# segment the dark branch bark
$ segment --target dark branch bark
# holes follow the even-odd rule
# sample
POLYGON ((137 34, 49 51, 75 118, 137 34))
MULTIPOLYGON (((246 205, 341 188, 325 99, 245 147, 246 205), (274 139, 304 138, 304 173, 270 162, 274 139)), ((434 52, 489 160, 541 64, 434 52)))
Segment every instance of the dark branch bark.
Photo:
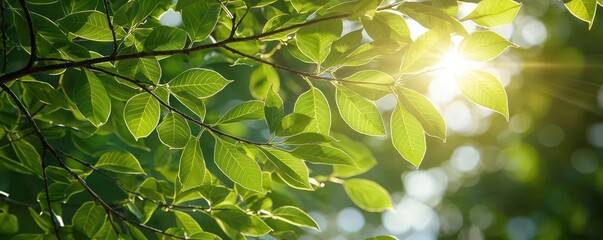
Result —
POLYGON ((112 52, 110 55, 110 56, 114 56, 117 54, 118 46, 118 42, 117 42, 115 30, 111 20, 110 13, 110 5, 109 0, 103 0, 105 12, 106 17, 109 28, 111 30, 113 41, 113 47, 112 52))

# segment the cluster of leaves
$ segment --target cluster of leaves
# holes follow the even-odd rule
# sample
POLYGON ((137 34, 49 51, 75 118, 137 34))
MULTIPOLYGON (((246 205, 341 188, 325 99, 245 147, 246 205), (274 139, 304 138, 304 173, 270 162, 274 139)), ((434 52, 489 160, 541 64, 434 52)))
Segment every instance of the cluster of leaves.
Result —
POLYGON ((577 18, 588 23, 589 25, 589 29, 591 28, 595 18, 596 12, 598 5, 603 6, 603 0, 567 0, 563 3, 569 11, 577 18))
MULTIPOLYGON (((388 191, 373 181, 356 177, 372 168, 377 163, 365 146, 345 136, 331 132, 332 105, 349 127, 359 133, 372 136, 390 136, 392 143, 405 160, 419 167, 426 151, 426 135, 446 140, 446 124, 435 106, 422 94, 405 85, 415 77, 439 70, 438 63, 454 47, 450 38, 455 35, 464 37, 458 48, 459 54, 472 61, 486 62, 498 56, 512 44, 488 28, 512 22, 521 5, 511 0, 484 0, 479 2, 474 11, 462 19, 457 19, 459 2, 452 0, 383 3, 379 0, 336 1, 332 0, 220 0, 210 1, 180 0, 173 7, 170 0, 70 0, 3 0, 3 74, 0 78, 1 92, 0 166, 19 173, 38 177, 45 186, 37 195, 39 209, 30 208, 31 216, 45 234, 17 234, 15 238, 39 239, 43 238, 146 239, 151 232, 164 239, 218 239, 222 237, 237 239, 268 234, 285 238, 297 231, 297 226, 319 229, 317 223, 292 201, 274 197, 294 189, 313 191, 325 184, 341 184, 352 201, 366 211, 380 212, 392 207, 388 191), (254 67, 249 79, 249 91, 254 100, 244 99, 213 121, 205 120, 206 115, 217 115, 207 105, 233 82, 210 63, 218 61, 254 67), (251 120, 263 120, 270 137, 263 141, 256 141, 224 131, 223 125, 251 120), (298 96, 292 112, 287 113, 280 92, 283 73, 308 84, 308 90, 298 96), (121 201, 109 203, 85 182, 94 173, 128 195, 121 201), (162 78, 162 60, 186 54, 187 69, 171 79, 162 78), (92 198, 80 206, 66 225, 62 207, 72 196, 84 192, 92 198), (374 101, 391 94, 398 100, 387 127, 374 101), (162 230, 146 224, 159 213, 158 208, 170 213, 176 221, 173 227, 162 230), (179 12, 182 17, 182 27, 162 26, 158 18, 168 10, 179 12), (407 23, 408 18, 417 22, 429 30, 413 42, 407 23), (313 174, 307 163, 333 166, 331 174, 313 174), (398 58, 398 66, 388 70, 371 68, 393 58, 398 58), (470 35, 460 21, 473 21, 482 27, 470 35), (198 218, 210 218, 218 227, 201 227, 198 218), (136 156, 149 151, 160 161, 152 162, 136 156), (75 147, 68 150, 57 148, 65 138, 75 147), (334 90, 335 100, 329 103, 323 91, 334 90), (286 64, 276 63, 283 55, 291 57, 286 64), (324 88, 314 87, 314 81, 328 82, 324 88), (163 146, 150 144, 157 137, 163 146), (218 167, 208 171, 210 163, 218 167)), ((455 76, 460 89, 472 101, 508 117, 507 100, 504 88, 492 74, 472 68, 455 76)), ((16 218, 2 207, 2 234, 17 233, 16 218)))

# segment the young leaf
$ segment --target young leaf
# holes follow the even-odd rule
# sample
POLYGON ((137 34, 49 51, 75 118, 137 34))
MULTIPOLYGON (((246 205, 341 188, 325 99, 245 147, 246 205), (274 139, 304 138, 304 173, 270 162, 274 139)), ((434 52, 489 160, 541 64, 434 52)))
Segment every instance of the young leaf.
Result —
POLYGON ((267 224, 258 217, 254 215, 250 215, 241 210, 239 207, 232 205, 222 205, 216 210, 212 211, 212 213, 215 218, 217 222, 227 235, 232 239, 237 239, 238 234, 243 234, 247 236, 258 237, 262 236, 268 233, 272 230, 267 224))
POLYGON ((72 89, 69 89, 73 100, 79 112, 95 126, 98 127, 106 123, 111 111, 111 101, 101 81, 95 74, 85 68, 83 71, 78 71, 79 75, 77 78, 73 79, 75 82, 72 89))
POLYGON ((459 45, 458 50, 461 56, 468 60, 482 61, 484 62, 493 59, 499 55, 508 48, 512 44, 501 36, 494 32, 490 31, 484 31, 480 32, 475 32, 461 41, 459 45))
POLYGON ((49 84, 45 82, 37 81, 22 81, 25 85, 27 89, 41 101, 47 104, 55 105, 56 106, 67 110, 70 109, 69 105, 64 95, 55 89, 49 84))
POLYGON ((191 131, 188 122, 181 116, 174 113, 170 112, 157 127, 157 131, 160 141, 171 149, 177 149, 184 148, 188 141, 191 136, 191 131))
POLYGON ((372 212, 381 212, 393 208, 393 207, 389 193, 382 187, 378 184, 372 181, 364 179, 350 179, 345 181, 343 185, 345 190, 347 194, 354 203, 361 208, 367 211, 372 212))
MULTIPOLYGON (((462 21, 471 20, 480 25, 487 27, 494 27, 510 23, 516 16, 521 6, 521 3, 518 3, 512 0, 484 0, 479 2, 475 10, 461 20, 462 21)), ((593 7, 596 7, 596 0, 585 0, 594 3, 593 7)), ((574 2, 583 2, 583 0, 574 0, 574 2)), ((594 9, 593 12, 594 15, 594 9)))
POLYGON ((253 97, 257 99, 263 99, 268 93, 271 86, 273 91, 278 91, 280 88, 280 79, 278 74, 276 70, 268 65, 263 64, 253 70, 250 76, 249 87, 250 92, 253 97))
POLYGON ((219 18, 220 9, 220 5, 216 2, 212 1, 196 1, 195 3, 188 5, 180 10, 182 13, 182 20, 183 26, 190 38, 193 42, 205 40, 213 30, 217 23, 219 18))
MULTIPOLYGON (((112 32, 109 26, 104 13, 93 10, 88 10, 86 11, 82 11, 70 14, 57 21, 60 27, 62 27, 71 33, 81 38, 96 41, 108 42, 113 41, 112 32)), ((114 28, 117 37, 123 37, 124 33, 121 28, 114 28)))
MULTIPOLYGON (((278 15, 268 20, 264 26, 262 33, 271 32, 281 29, 289 27, 295 25, 304 23, 310 15, 309 13, 304 13, 302 14, 288 14, 278 15)), ((267 40, 276 40, 285 38, 288 35, 297 31, 298 27, 293 29, 289 30, 268 36, 263 39, 267 40)))
POLYGON ((182 186, 181 191, 185 191, 189 189, 197 187, 202 185, 205 177, 206 172, 205 161, 201 149, 199 145, 199 140, 195 138, 189 140, 181 154, 178 173, 178 180, 182 186))
POLYGON ((338 39, 341 35, 343 27, 341 20, 334 20, 330 21, 325 21, 300 28, 296 34, 297 45, 300 51, 314 61, 315 63, 320 64, 327 58, 331 50, 331 44, 338 39))
POLYGON ((42 170, 41 166, 42 160, 40 155, 33 145, 28 142, 24 140, 16 141, 12 142, 12 146, 15 153, 20 161, 23 165, 25 167, 32 173, 38 176, 42 177, 42 170))
POLYGON ((98 205, 93 201, 88 201, 79 208, 74 215, 72 220, 73 228, 80 231, 90 238, 101 228, 105 220, 106 216, 105 210, 102 206, 98 205))
POLYGON ((400 104, 416 118, 421 124, 423 128, 428 135, 436 137, 444 141, 446 140, 447 127, 443 117, 430 100, 423 95, 413 90, 402 87, 396 87, 396 93, 399 100, 397 104, 400 104))
POLYGON ((264 192, 262 185, 262 175, 261 170, 256 162, 243 153, 239 148, 216 137, 214 155, 214 160, 219 169, 234 182, 237 183, 243 187, 253 191, 260 192, 260 193, 264 192))
POLYGON ((133 26, 137 24, 148 17, 159 5, 160 1, 152 0, 139 0, 137 1, 129 1, 121 6, 114 14, 114 24, 120 26, 129 27, 133 26))
POLYGON ((314 163, 318 164, 341 165, 346 165, 356 167, 356 164, 353 159, 344 152, 336 148, 330 146, 322 145, 301 145, 292 150, 292 154, 305 160, 314 163))
POLYGON ((318 231, 320 231, 318 224, 306 213, 300 209, 296 207, 292 206, 284 206, 276 209, 272 211, 272 217, 279 220, 298 226, 306 227, 315 229, 318 231))
POLYGON ((300 13, 314 12, 320 9, 325 6, 328 2, 328 0, 291 0, 291 3, 296 11, 300 13))
POLYGON ((259 148, 265 155, 270 162, 277 168, 276 173, 289 185, 294 188, 306 190, 312 190, 309 180, 309 175, 307 167, 303 161, 290 153, 285 151, 276 149, 268 148, 259 148))
POLYGON ((297 134, 303 131, 310 122, 311 122, 312 118, 304 114, 298 113, 291 113, 283 118, 277 128, 276 133, 277 136, 289 136, 297 134))
POLYGON ((151 94, 145 93, 140 93, 140 94, 133 96, 126 104, 124 108, 124 117, 126 125, 133 136, 137 141, 140 137, 145 137, 152 133, 159 121, 160 113, 159 103, 151 94))
POLYGON ((177 50, 183 48, 185 44, 186 38, 186 32, 180 29, 172 27, 166 26, 155 26, 150 34, 149 34, 144 42, 144 50, 147 51, 177 50))
POLYGON ((323 93, 317 88, 312 87, 311 89, 305 92, 300 95, 295 103, 294 112, 304 114, 313 118, 308 125, 303 131, 310 132, 316 132, 328 135, 330 131, 331 121, 331 113, 329 105, 323 93))
POLYGON ((117 68, 117 72, 126 76, 128 76, 142 82, 149 82, 154 84, 158 84, 162 74, 161 66, 156 58, 141 58, 137 59, 128 59, 124 60, 116 61, 115 66, 117 68))
POLYGON ((418 37, 415 42, 411 44, 403 58, 400 70, 403 73, 417 72, 429 66, 432 66, 442 59, 442 57, 448 50, 450 39, 449 33, 442 27, 435 27, 418 37))
POLYGON ((362 19, 362 23, 369 36, 376 42, 382 43, 390 45, 391 44, 400 46, 407 43, 412 43, 412 40, 410 36, 410 31, 406 22, 401 14, 393 11, 384 10, 386 11, 380 11, 375 14, 372 20, 362 19))
POLYGON ((394 79, 390 75, 380 71, 374 70, 362 70, 364 71, 359 71, 348 77, 343 78, 347 81, 357 82, 355 83, 347 83, 343 82, 342 84, 348 88, 371 100, 378 100, 384 96, 391 93, 390 89, 387 85, 394 85, 394 79), (358 82, 375 83, 382 84, 384 85, 366 84, 358 84, 358 82))
POLYGON ((116 234, 112 225, 114 223, 111 221, 105 221, 104 223, 98 231, 99 232, 96 232, 92 238, 93 239, 104 240, 117 239, 117 234, 116 234))
POLYGON ((597 6, 597 0, 568 0, 563 2, 567 9, 575 16, 579 19, 589 23, 589 29, 591 28, 596 14, 597 6))
POLYGON ((402 106, 398 105, 394 110, 391 116, 391 137, 393 144, 396 149, 405 159, 416 167, 419 167, 425 154, 426 148, 426 142, 423 128, 420 122, 408 111, 402 106))
POLYGON ((235 106, 227 111, 218 122, 218 123, 222 124, 226 123, 237 122, 247 120, 253 120, 262 118, 264 116, 263 111, 264 105, 261 101, 255 100, 251 100, 249 101, 243 102, 235 106))
POLYGON ((276 91, 274 89, 270 88, 267 93, 264 104, 264 115, 270 132, 272 133, 276 131, 284 115, 283 105, 283 101, 276 91))
POLYGON ((194 218, 187 213, 185 212, 177 211, 173 211, 174 215, 176 219, 176 225, 181 228, 185 231, 187 236, 189 236, 196 233, 203 232, 203 230, 201 227, 194 218))
POLYGON ((218 73, 212 70, 196 68, 192 68, 183 72, 177 76, 168 83, 170 89, 176 96, 184 92, 198 98, 206 98, 212 96, 223 89, 228 84, 233 81, 227 80, 218 73))
POLYGON ((200 99, 193 96, 189 94, 182 93, 179 95, 174 95, 179 102, 180 102, 186 107, 199 117, 200 120, 203 121, 205 117, 206 113, 206 107, 204 102, 200 99))
POLYGON ((312 144, 327 143, 336 141, 333 137, 319 133, 309 132, 305 132, 290 137, 283 141, 283 144, 288 145, 295 145, 312 144))
POLYGON ((465 96, 475 103, 502 114, 508 120, 509 116, 508 109, 508 104, 506 92, 501 83, 491 74, 483 71, 473 70, 464 72, 455 76, 458 86, 465 96))
POLYGON ((439 26, 452 32, 457 33, 461 35, 467 35, 467 31, 462 25, 456 18, 456 16, 451 16, 446 12, 442 9, 436 7, 430 6, 421 2, 406 2, 402 4, 396 9, 403 12, 411 18, 419 23, 423 26, 429 29, 439 26))
POLYGON ((111 151, 103 154, 95 165, 96 168, 110 171, 118 173, 131 174, 145 174, 139 162, 131 153, 123 151, 111 151))
POLYGON ((348 166, 344 165, 337 165, 333 166, 333 172, 330 176, 346 178, 355 176, 366 172, 373 168, 377 163, 377 162, 371 151, 367 146, 367 145, 360 142, 355 141, 342 134, 338 134, 334 136, 340 141, 331 143, 331 145, 335 147, 340 149, 350 156, 356 163, 357 167, 348 166))
POLYGON ((385 136, 385 130, 381 116, 375 104, 357 93, 341 85, 336 85, 336 103, 340 113, 345 122, 353 129, 358 132, 368 135, 381 136, 385 136))

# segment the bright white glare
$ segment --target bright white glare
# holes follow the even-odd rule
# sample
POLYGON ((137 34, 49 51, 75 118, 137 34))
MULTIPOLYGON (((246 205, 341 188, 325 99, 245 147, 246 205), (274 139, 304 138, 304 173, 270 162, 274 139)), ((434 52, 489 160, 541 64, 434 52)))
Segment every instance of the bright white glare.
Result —
POLYGON ((587 132, 588 138, 589 143, 594 146, 603 148, 603 123, 599 123, 592 125, 587 132))
POLYGON ((598 164, 599 166, 599 161, 596 152, 590 149, 584 148, 583 149, 579 149, 573 152, 571 158, 571 163, 575 170, 583 174, 587 174, 592 173, 597 170, 598 164))
POLYGON ((444 109, 443 114, 447 124, 450 130, 454 132, 461 133, 469 134, 476 130, 478 126, 477 125, 472 113, 470 109, 466 103, 462 101, 454 101, 445 108, 444 109))
POLYGON ((176 27, 180 26, 182 23, 182 18, 181 13, 175 11, 171 9, 169 9, 169 10, 163 13, 159 18, 160 23, 167 26, 176 27))
POLYGON ((359 231, 365 225, 365 220, 363 216, 357 209, 353 208, 345 208, 338 213, 337 220, 337 226, 345 232, 350 232, 350 233, 359 231))
POLYGON ((403 181, 405 189, 408 195, 420 200, 426 202, 435 198, 441 197, 446 189, 448 181, 446 174, 439 168, 435 168, 428 171, 414 171, 409 173, 403 177, 403 181))
POLYGON ((376 104, 380 110, 385 111, 391 111, 396 106, 397 102, 397 101, 396 97, 392 94, 389 94, 376 101, 376 104))
POLYGON ((461 172, 470 172, 475 170, 479 163, 481 158, 480 152, 473 146, 469 145, 464 145, 466 146, 461 146, 456 148, 453 153, 451 157, 451 165, 461 172))
POLYGON ((529 16, 523 16, 517 19, 516 23, 521 29, 521 34, 515 39, 517 44, 525 48, 530 48, 535 46, 542 45, 547 38, 548 32, 545 25, 541 21, 536 18, 529 16))
POLYGON ((454 79, 450 76, 442 76, 434 79, 429 83, 428 90, 428 95, 430 99, 437 103, 442 103, 440 104, 448 103, 453 100, 456 95, 462 94, 456 83, 454 79))
POLYGON ((431 207, 420 201, 409 197, 404 197, 396 207, 396 211, 388 211, 383 213, 382 220, 384 227, 390 232, 394 234, 403 234, 409 232, 437 233, 439 230, 439 220, 437 215, 431 207))
POLYGON ((405 18, 406 22, 410 32, 411 38, 413 41, 414 42, 417 38, 429 30, 418 23, 418 22, 410 18, 405 18))

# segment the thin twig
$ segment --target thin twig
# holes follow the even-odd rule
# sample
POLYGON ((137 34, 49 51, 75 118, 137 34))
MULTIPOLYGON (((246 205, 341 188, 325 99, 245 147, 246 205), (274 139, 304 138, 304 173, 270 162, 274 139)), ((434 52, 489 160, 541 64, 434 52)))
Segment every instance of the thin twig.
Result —
POLYGON ((164 101, 141 82, 126 76, 121 75, 107 70, 92 66, 87 66, 89 69, 104 73, 111 76, 115 77, 120 78, 136 85, 144 91, 151 95, 163 106, 169 110, 181 116, 189 121, 194 123, 212 132, 232 139, 239 142, 242 142, 259 146, 270 146, 273 144, 257 142, 235 136, 219 130, 215 128, 208 124, 198 120, 192 117, 173 107, 169 104, 164 101))
POLYGON ((110 13, 110 5, 109 0, 104 0, 104 5, 105 13, 108 25, 110 30, 111 30, 113 41, 113 49, 111 54, 110 55, 110 56, 114 56, 117 54, 118 46, 115 30, 111 20, 110 13))
POLYGON ((55 235, 56 235, 57 239, 61 240, 60 230, 55 220, 57 218, 55 213, 52 207, 49 194, 49 184, 48 177, 45 171, 47 167, 46 156, 46 150, 55 151, 50 144, 49 144, 44 136, 26 107, 16 94, 9 88, 4 84, 0 84, 0 88, 2 88, 12 99, 19 109, 26 117, 32 126, 41 143, 43 147, 42 152, 41 163, 42 175, 44 183, 45 193, 47 206, 50 213, 50 221, 52 222, 55 235))
POLYGON ((22 8, 28 27, 28 32, 30 39, 30 57, 28 62, 24 70, 28 70, 32 68, 36 59, 37 55, 36 38, 36 36, 32 19, 29 10, 25 1, 26 0, 19 0, 19 2, 22 8))
POLYGON ((297 70, 287 67, 270 62, 264 59, 260 58, 244 53, 233 48, 227 46, 223 46, 223 48, 229 51, 238 55, 252 59, 256 61, 270 66, 274 68, 282 70, 305 77, 311 78, 313 79, 334 82, 348 83, 353 84, 370 85, 391 86, 395 84, 394 82, 390 83, 363 82, 359 81, 355 81, 337 78, 326 77, 320 76, 310 73, 297 70))

